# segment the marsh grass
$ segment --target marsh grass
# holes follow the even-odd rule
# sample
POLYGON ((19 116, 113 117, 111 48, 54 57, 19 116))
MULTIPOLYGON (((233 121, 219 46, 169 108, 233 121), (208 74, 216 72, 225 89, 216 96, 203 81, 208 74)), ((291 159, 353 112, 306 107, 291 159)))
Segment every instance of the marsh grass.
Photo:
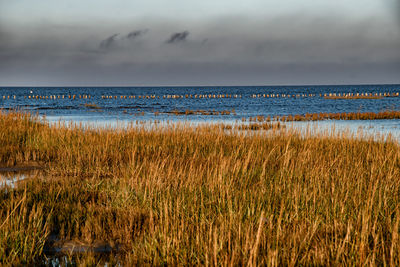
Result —
MULTIPOLYGON (((178 125, 152 129, 137 127, 120 130, 94 129, 59 125, 50 127, 29 115, 18 113, 1 113, 0 118, 0 162, 9 166, 35 161, 42 162, 46 167, 43 176, 23 181, 15 188, 0 188, 0 264, 30 264, 46 262, 45 249, 51 246, 50 235, 61 241, 77 240, 86 244, 107 243, 113 250, 107 261, 121 264, 186 265, 399 265, 400 199, 400 149, 397 143, 340 137, 334 135, 306 136, 287 130, 258 132, 248 135, 218 126, 202 126, 190 127, 178 125)), ((93 253, 66 255, 77 264, 94 264, 98 260, 93 253)))
POLYGON ((90 109, 101 109, 101 107, 93 103, 86 103, 81 106, 83 106, 90 109))
POLYGON ((261 123, 257 123, 243 124, 239 124, 237 127, 238 130, 251 130, 255 131, 262 130, 277 130, 287 127, 279 122, 263 122, 261 123))
POLYGON ((210 111, 204 110, 188 110, 188 109, 184 111, 174 110, 166 112, 168 114, 172 114, 176 116, 183 115, 205 115, 210 116, 227 115, 231 115, 231 112, 233 115, 237 115, 236 114, 234 109, 230 110, 215 111, 215 110, 210 111))
POLYGON ((268 116, 268 117, 261 116, 251 117, 247 119, 243 117, 242 121, 251 121, 266 122, 279 121, 283 122, 300 121, 310 121, 333 120, 379 120, 396 119, 400 119, 400 111, 390 110, 385 111, 377 112, 354 112, 332 113, 311 113, 291 115, 276 116, 272 117, 268 116))

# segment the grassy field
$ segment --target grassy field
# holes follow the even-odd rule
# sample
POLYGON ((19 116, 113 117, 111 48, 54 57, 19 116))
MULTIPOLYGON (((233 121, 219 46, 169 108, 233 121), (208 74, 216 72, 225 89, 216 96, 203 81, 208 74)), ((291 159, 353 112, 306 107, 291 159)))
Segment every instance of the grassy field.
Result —
POLYGON ((257 132, 230 131, 218 126, 206 126, 190 127, 179 125, 165 127, 98 130, 59 126, 50 127, 39 122, 37 118, 19 113, 0 113, 0 166, 27 166, 34 163, 44 168, 41 175, 22 181, 14 188, 0 187, 0 265, 45 263, 50 251, 67 244, 82 244, 87 247, 94 247, 100 244, 110 249, 107 253, 65 253, 69 260, 80 265, 92 265, 106 261, 110 264, 193 265, 385 265, 396 266, 400 264, 400 147, 396 143, 338 137, 329 134, 318 136, 302 136, 286 129, 257 132))

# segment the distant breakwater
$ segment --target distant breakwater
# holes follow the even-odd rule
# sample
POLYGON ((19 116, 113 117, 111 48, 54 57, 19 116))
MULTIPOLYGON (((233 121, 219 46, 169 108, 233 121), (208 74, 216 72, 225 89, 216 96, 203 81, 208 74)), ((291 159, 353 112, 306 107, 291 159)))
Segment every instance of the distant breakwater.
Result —
MULTIPOLYGON (((242 98, 248 97, 249 98, 301 98, 322 97, 326 99, 380 99, 386 97, 400 97, 400 92, 360 92, 356 93, 352 92, 346 93, 327 93, 313 94, 299 93, 295 94, 287 93, 265 93, 245 95, 239 94, 168 94, 158 95, 154 94, 142 95, 106 95, 96 96, 103 100, 122 99, 149 99, 147 100, 156 99, 189 99, 219 99, 242 98)), ((68 99, 72 100, 79 99, 92 99, 97 97, 87 94, 72 94, 64 95, 66 94, 48 95, 26 94, 28 95, 3 95, 2 98, 4 100, 24 98, 24 99, 43 100, 57 100, 68 99)))

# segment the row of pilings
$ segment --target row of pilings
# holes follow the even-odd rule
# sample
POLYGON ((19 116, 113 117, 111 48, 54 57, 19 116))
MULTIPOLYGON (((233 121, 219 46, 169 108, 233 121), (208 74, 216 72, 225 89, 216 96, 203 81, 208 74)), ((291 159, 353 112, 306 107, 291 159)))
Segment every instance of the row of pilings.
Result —
MULTIPOLYGON (((246 97, 253 98, 300 98, 323 97, 327 99, 332 99, 339 98, 348 99, 371 98, 396 97, 400 96, 399 92, 390 93, 388 92, 373 92, 362 92, 360 93, 334 93, 312 94, 289 94, 284 93, 278 94, 273 93, 263 94, 253 94, 244 96, 240 94, 183 94, 185 95, 178 94, 156 95, 153 94, 149 95, 101 95, 100 98, 103 99, 165 99, 181 99, 185 98, 196 99, 219 99, 242 98, 246 97)), ((62 95, 39 95, 29 94, 24 96, 16 95, 3 95, 1 99, 15 99, 19 98, 30 99, 50 99, 54 100, 59 99, 91 99, 96 97, 89 94, 78 95, 74 94, 62 95)))

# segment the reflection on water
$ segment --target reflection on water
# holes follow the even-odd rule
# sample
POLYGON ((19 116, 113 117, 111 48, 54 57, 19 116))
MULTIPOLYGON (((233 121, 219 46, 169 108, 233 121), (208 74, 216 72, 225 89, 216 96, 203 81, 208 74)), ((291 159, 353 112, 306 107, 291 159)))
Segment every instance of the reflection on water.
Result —
MULTIPOLYGON (((285 125, 287 129, 293 129, 303 134, 330 134, 340 135, 345 134, 349 137, 360 138, 368 138, 372 137, 378 141, 389 139, 400 142, 400 120, 396 119, 388 120, 336 120, 314 121, 304 121, 280 122, 281 125, 285 125)), ((130 119, 120 120, 107 119, 95 120, 89 119, 85 117, 69 117, 49 116, 45 119, 52 125, 61 125, 83 127, 98 129, 100 128, 107 129, 124 129, 132 127, 143 127, 149 129, 153 127, 165 127, 170 125, 179 124, 187 126, 195 126, 205 124, 222 124, 236 126, 251 123, 232 119, 218 119, 212 120, 192 119, 190 120, 185 118, 172 120, 134 120, 130 119)))
POLYGON ((19 166, 5 167, 0 167, 0 188, 3 187, 15 188, 16 185, 21 181, 25 180, 29 178, 36 177, 40 176, 43 171, 43 167, 40 166, 36 164, 34 165, 19 166))
POLYGON ((14 188, 17 182, 24 180, 29 176, 22 174, 4 175, 0 173, 0 187, 6 186, 9 187, 14 188))
POLYGON ((109 243, 99 240, 89 243, 77 240, 60 240, 57 235, 50 235, 47 240, 43 251, 46 256, 45 265, 48 266, 58 266, 63 265, 67 266, 72 265, 80 265, 78 258, 86 254, 90 254, 97 261, 97 265, 108 266, 109 264, 112 266, 120 266, 118 260, 118 256, 119 248, 111 246, 109 243))
POLYGON ((372 138, 377 141, 383 141, 392 140, 400 143, 400 120, 380 120, 370 121, 366 120, 362 121, 339 121, 325 121, 303 122, 292 122, 286 123, 287 127, 298 130, 304 134, 326 134, 338 136, 346 136, 356 138, 372 138))

